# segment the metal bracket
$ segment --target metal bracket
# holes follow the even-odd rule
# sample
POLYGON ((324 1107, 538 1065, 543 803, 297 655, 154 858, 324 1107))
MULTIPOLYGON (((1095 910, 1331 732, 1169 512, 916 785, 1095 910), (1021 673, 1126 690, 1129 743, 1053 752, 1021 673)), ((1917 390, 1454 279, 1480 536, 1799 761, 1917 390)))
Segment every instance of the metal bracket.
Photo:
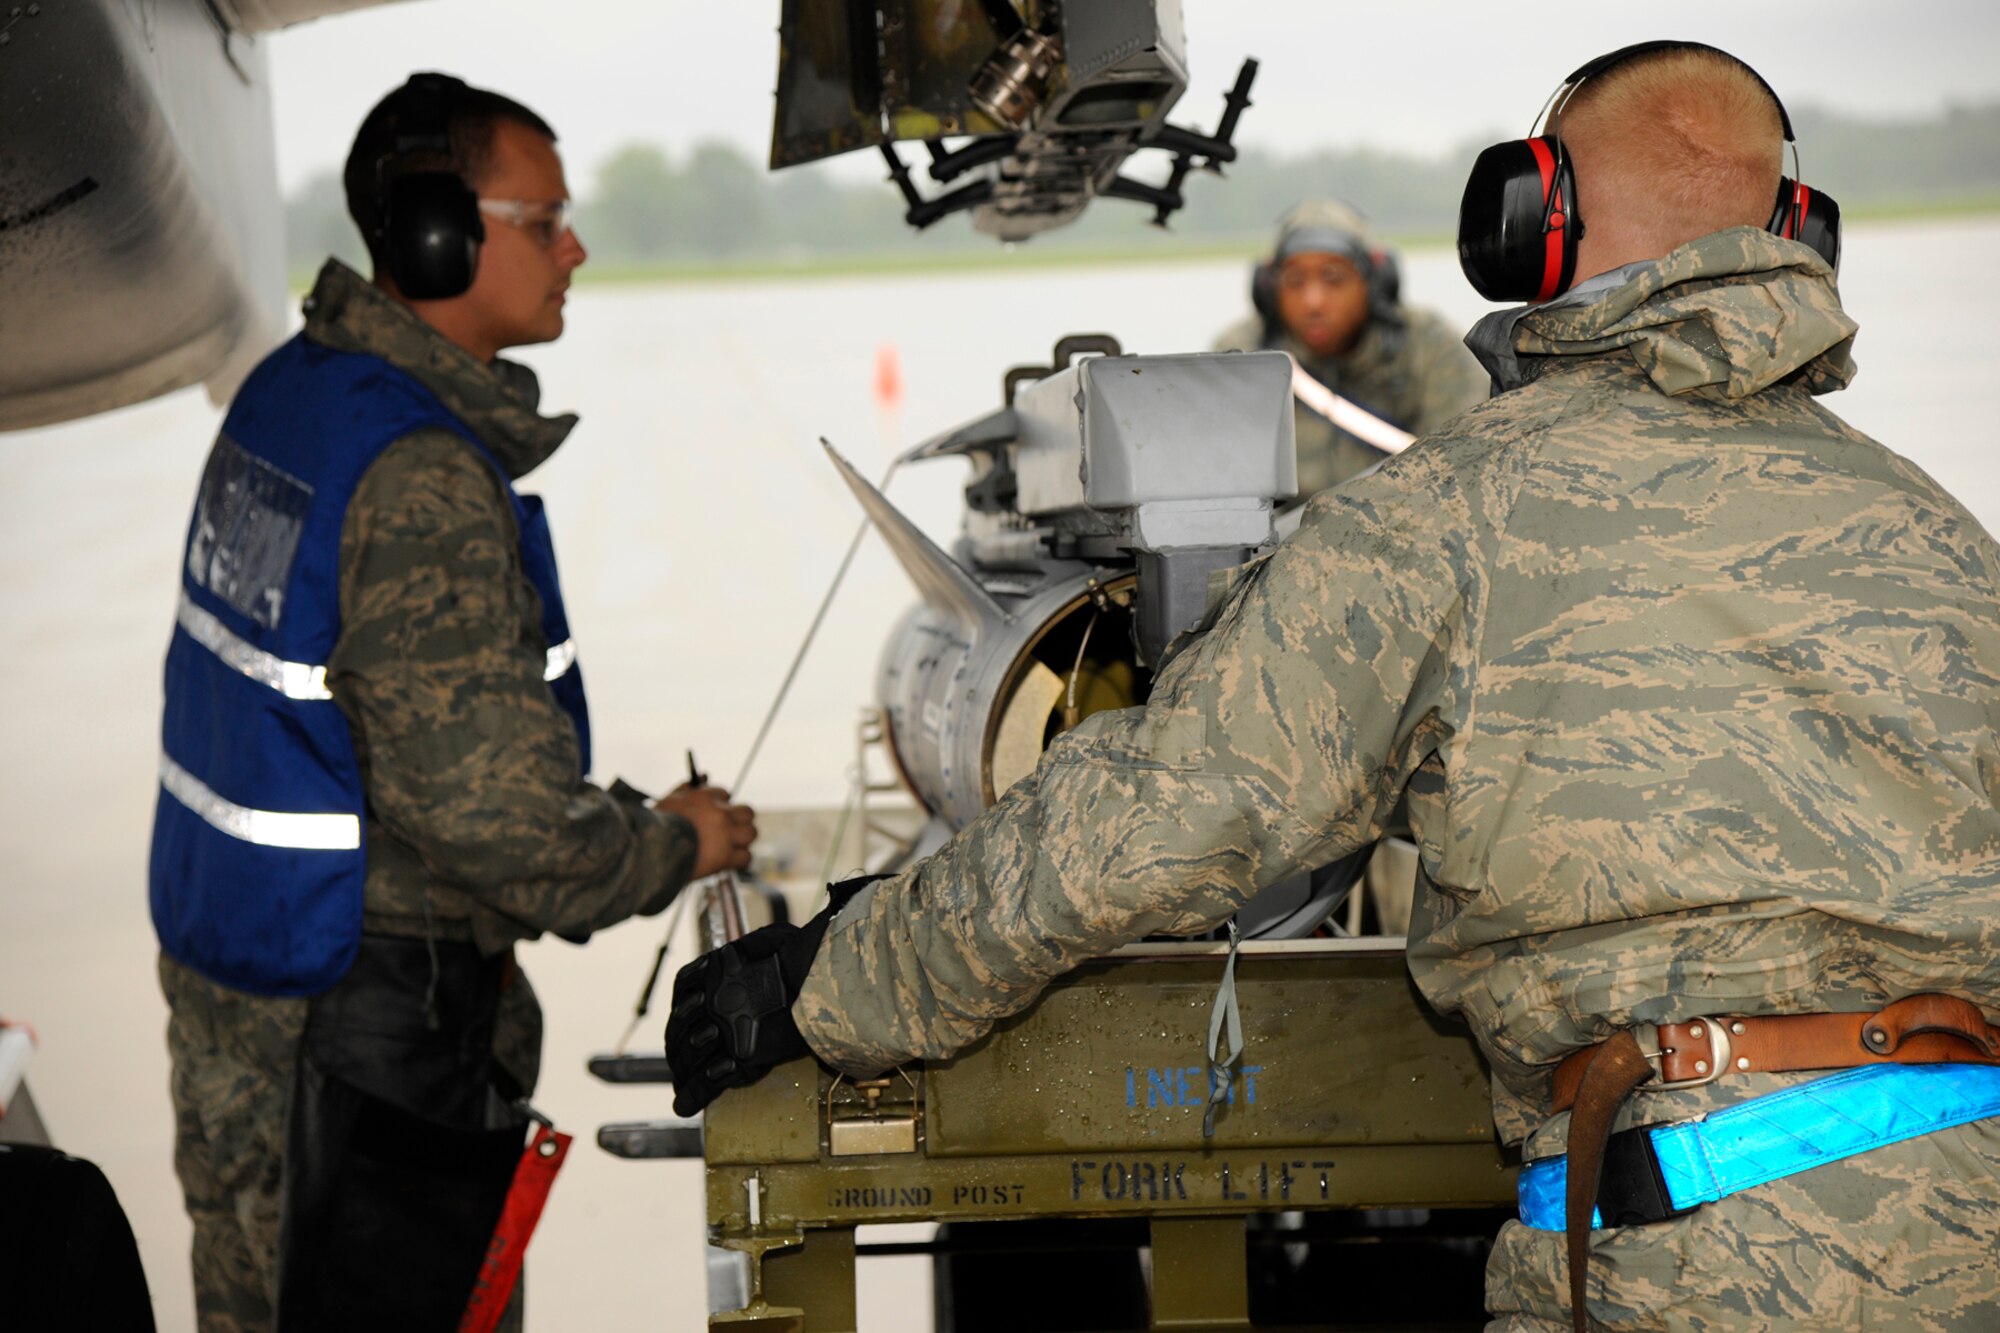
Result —
POLYGON ((600 1126, 597 1136, 598 1147, 610 1154, 629 1159, 701 1158, 704 1153, 701 1121, 663 1119, 653 1121, 613 1123, 600 1126))
POLYGON ((1024 365, 1010 368, 1003 377, 1004 403, 1011 409, 1020 385, 1046 378, 1068 368, 1079 355, 1087 353, 1116 357, 1123 354, 1122 345, 1115 336, 1107 333, 1065 335, 1054 346, 1051 365, 1045 366, 1024 365))
POLYGON ((893 1079, 886 1077, 852 1082, 851 1087, 862 1094, 866 1106, 854 1114, 838 1115, 840 1108, 853 1108, 853 1101, 838 1101, 835 1095, 845 1081, 845 1076, 837 1076, 825 1097, 827 1152, 834 1157, 916 1153, 921 1143, 922 1104, 920 1087, 905 1069, 896 1070, 908 1088, 910 1101, 883 1107, 883 1096, 896 1087, 893 1079))
POLYGON ((1202 158, 1202 169, 1220 176, 1222 163, 1235 160, 1237 153, 1231 140, 1242 111, 1251 105, 1249 93, 1260 64, 1255 58, 1246 58, 1230 91, 1225 96, 1225 110, 1212 137, 1169 124, 1161 127, 1146 144, 1175 153, 1174 165, 1164 187, 1150 187, 1118 176, 1107 193, 1154 204, 1156 211, 1151 224, 1164 229, 1171 214, 1184 206, 1181 187, 1196 157, 1202 158))

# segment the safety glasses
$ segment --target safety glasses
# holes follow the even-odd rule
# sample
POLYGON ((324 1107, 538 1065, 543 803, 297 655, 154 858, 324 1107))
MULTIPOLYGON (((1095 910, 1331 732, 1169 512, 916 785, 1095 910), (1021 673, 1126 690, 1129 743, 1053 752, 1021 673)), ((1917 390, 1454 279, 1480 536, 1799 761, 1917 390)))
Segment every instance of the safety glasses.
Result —
POLYGON ((572 227, 574 215, 574 201, 566 199, 558 201, 533 201, 479 198, 478 209, 484 215, 504 221, 524 231, 542 248, 552 248, 572 227))

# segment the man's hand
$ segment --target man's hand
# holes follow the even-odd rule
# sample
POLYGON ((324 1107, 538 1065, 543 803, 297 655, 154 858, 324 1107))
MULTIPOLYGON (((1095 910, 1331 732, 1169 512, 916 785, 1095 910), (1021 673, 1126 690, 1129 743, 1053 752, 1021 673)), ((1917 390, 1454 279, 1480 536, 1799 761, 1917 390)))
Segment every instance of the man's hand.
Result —
POLYGON ((884 876, 865 876, 829 886, 829 905, 803 926, 773 924, 754 931, 690 962, 676 977, 665 1044, 675 1090, 674 1112, 682 1117, 695 1114, 726 1089, 753 1084, 777 1065, 811 1053, 790 1012, 833 917, 860 889, 884 876))
POLYGON ((802 927, 776 923, 759 929, 698 958, 676 976, 665 1045, 675 1087, 674 1110, 678 1116, 692 1116, 727 1088, 751 1084, 777 1065, 810 1053, 789 1011, 827 928, 826 913, 802 927))
POLYGON ((750 806, 730 804, 728 791, 714 786, 684 784, 656 801, 654 809, 683 816, 694 825, 698 838, 697 856, 691 879, 699 879, 726 869, 747 869, 751 862, 751 847, 756 837, 755 814, 750 806))

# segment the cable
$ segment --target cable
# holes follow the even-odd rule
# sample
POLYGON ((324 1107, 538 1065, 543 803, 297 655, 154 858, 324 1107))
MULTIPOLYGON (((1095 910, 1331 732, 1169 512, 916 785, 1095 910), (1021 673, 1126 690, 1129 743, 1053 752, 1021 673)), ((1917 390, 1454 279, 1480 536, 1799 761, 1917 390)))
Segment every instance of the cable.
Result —
MULTIPOLYGON (((767 712, 730 790, 732 797, 740 798, 744 783, 813 643, 826 615, 871 524, 864 516, 846 551, 767 712)), ((876 489, 885 492, 902 461, 900 457, 893 459, 876 489)), ((821 436, 822 446, 829 443, 821 436)))
MULTIPOLYGON (((845 553, 768 710, 730 790, 732 797, 738 797, 766 738, 790 690, 871 523, 865 516, 845 553)), ((676 903, 635 1008, 634 1016, 616 1050, 621 1056, 647 1014, 661 974, 670 955, 671 943, 689 899, 694 896, 697 885, 690 883, 677 897, 676 903)), ((877 489, 884 492, 903 460, 900 456, 892 460, 877 489)))
POLYGON ((1081 638, 1076 658, 1069 680, 1064 712, 1064 731, 1072 729, 1080 722, 1076 700, 1077 684, 1092 633, 1101 613, 1101 609, 1093 608, 1091 617, 1081 638))
MULTIPOLYGON (((844 842, 845 835, 851 816, 861 800, 861 788, 866 779, 866 774, 857 770, 850 784, 848 795, 842 806, 821 871, 820 880, 823 885, 832 883, 837 865, 837 859, 844 842)), ((863 843, 865 860, 866 835, 864 831, 863 843)))

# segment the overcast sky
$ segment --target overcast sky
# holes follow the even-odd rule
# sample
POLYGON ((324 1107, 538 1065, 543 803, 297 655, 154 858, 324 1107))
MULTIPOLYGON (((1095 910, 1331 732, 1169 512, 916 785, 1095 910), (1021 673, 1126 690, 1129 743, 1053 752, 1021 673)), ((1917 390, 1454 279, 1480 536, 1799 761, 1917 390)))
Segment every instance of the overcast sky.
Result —
MULTIPOLYGON (((1192 84, 1174 119, 1196 126, 1213 125, 1225 89, 1246 54, 1264 62, 1238 141, 1286 151, 1355 143, 1433 153, 1477 134, 1524 131, 1559 78, 1590 57, 1633 41, 1667 37, 1709 41, 1747 59, 1792 104, 1812 103, 1873 116, 1925 117, 1952 101, 2000 101, 2000 5, 1988 0, 1824 0, 1805 6, 1726 0, 1681 0, 1669 6, 1547 5, 1560 22, 1486 0, 1183 0, 1192 84)), ((440 68, 514 95, 543 113, 558 128, 577 192, 587 192, 595 167, 624 142, 643 138, 679 151, 706 139, 727 140, 761 159, 768 150, 779 0, 400 0, 377 9, 309 23, 270 38, 280 175, 288 193, 311 175, 338 168, 354 128, 373 101, 417 68, 440 68)), ((844 173, 879 173, 879 164, 859 160, 844 173)))

